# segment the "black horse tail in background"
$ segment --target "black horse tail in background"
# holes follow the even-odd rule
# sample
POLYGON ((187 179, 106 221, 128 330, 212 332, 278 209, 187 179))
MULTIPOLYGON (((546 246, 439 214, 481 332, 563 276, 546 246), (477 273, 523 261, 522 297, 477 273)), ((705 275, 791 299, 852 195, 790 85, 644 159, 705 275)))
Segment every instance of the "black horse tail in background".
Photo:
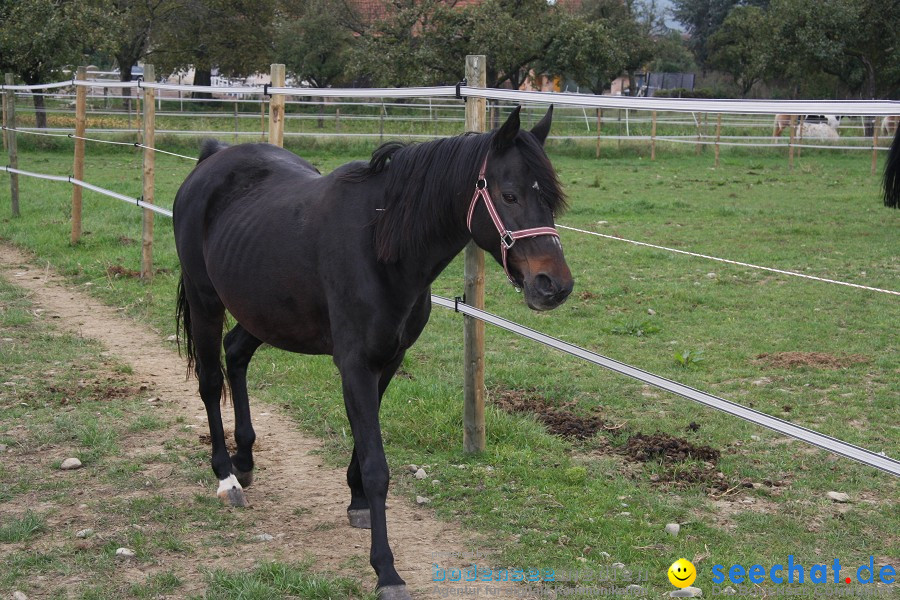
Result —
POLYGON ((898 128, 889 151, 888 157, 885 165, 883 182, 884 192, 884 202, 885 206, 893 208, 900 208, 900 128, 898 128))

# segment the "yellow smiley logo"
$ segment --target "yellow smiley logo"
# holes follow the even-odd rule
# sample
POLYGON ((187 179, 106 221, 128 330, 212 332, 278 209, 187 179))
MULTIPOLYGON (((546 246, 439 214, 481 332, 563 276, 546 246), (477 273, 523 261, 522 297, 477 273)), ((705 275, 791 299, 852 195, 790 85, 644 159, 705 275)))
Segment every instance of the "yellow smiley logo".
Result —
POLYGON ((697 573, 696 569, 691 562, 683 558, 672 563, 667 572, 669 580, 675 587, 682 588, 689 586, 695 581, 697 573))

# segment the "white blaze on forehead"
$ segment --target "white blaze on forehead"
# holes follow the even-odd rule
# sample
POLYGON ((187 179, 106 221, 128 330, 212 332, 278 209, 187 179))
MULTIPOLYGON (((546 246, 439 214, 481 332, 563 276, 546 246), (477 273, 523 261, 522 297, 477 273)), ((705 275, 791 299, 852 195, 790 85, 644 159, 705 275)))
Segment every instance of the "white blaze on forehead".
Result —
POLYGON ((532 188, 536 190, 540 190, 540 187, 537 181, 535 181, 532 186, 532 188))
POLYGON ((234 488, 241 490, 242 488, 236 477, 233 474, 225 479, 219 481, 219 485, 217 491, 217 495, 220 495, 229 491, 234 488))

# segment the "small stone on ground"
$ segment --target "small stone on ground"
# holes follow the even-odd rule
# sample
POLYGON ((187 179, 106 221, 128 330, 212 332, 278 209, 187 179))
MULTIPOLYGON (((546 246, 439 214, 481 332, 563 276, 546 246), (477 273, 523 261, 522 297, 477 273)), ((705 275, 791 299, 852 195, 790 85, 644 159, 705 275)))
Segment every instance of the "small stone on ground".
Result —
POLYGON ((680 525, 677 523, 670 523, 665 526, 665 532, 673 537, 677 537, 680 531, 680 525))
POLYGON ((15 591, 13 594, 13 600, 28 600, 28 598, 23 592, 19 591, 15 591))
POLYGON ((425 470, 421 468, 419 468, 415 473, 415 475, 416 479, 423 480, 427 477, 427 474, 425 470))
POLYGON ((846 503, 850 501, 850 497, 848 494, 841 492, 830 491, 827 493, 827 497, 832 500, 839 503, 846 503))
POLYGON ((94 530, 90 528, 86 528, 78 531, 75 534, 77 538, 86 538, 94 534, 94 530))
POLYGON ((625 588, 627 595, 642 595, 646 594, 646 590, 642 586, 635 584, 630 584, 625 588))
POLYGON ((116 550, 116 556, 124 558, 130 558, 135 556, 135 552, 131 549, 123 547, 121 547, 116 550))
POLYGON ((274 538, 272 535, 265 533, 257 535, 252 538, 257 541, 266 542, 272 541, 274 538))
POLYGON ((430 502, 430 499, 426 497, 422 496, 416 496, 416 502, 418 505, 422 505, 426 504, 430 502))
POLYGON ((82 468, 82 463, 78 458, 70 457, 62 461, 60 468, 63 470, 74 470, 82 468))
POLYGON ((699 588, 689 586, 682 589, 670 592, 670 597, 702 597, 702 590, 699 588))

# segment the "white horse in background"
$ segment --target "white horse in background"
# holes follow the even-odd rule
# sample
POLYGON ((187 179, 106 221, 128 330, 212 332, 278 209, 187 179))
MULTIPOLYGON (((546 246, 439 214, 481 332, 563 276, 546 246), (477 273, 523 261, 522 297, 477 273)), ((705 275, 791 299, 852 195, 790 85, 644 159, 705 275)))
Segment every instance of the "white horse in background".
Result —
POLYGON ((883 118, 881 124, 880 133, 884 136, 889 137, 894 135, 897 131, 900 124, 900 115, 891 115, 883 118))
MULTIPOLYGON (((784 130, 790 127, 791 121, 791 115, 783 114, 779 114, 775 116, 774 128, 773 133, 773 137, 776 138, 780 137, 784 130)), ((798 116, 798 119, 803 118, 798 116)))
MULTIPOLYGON (((817 139, 838 139, 839 137, 837 130, 840 124, 841 116, 829 115, 796 115, 797 124, 795 130, 795 135, 800 138, 817 139)), ((784 130, 790 127, 792 115, 780 114, 775 117, 773 136, 775 138, 780 137, 784 130)))

